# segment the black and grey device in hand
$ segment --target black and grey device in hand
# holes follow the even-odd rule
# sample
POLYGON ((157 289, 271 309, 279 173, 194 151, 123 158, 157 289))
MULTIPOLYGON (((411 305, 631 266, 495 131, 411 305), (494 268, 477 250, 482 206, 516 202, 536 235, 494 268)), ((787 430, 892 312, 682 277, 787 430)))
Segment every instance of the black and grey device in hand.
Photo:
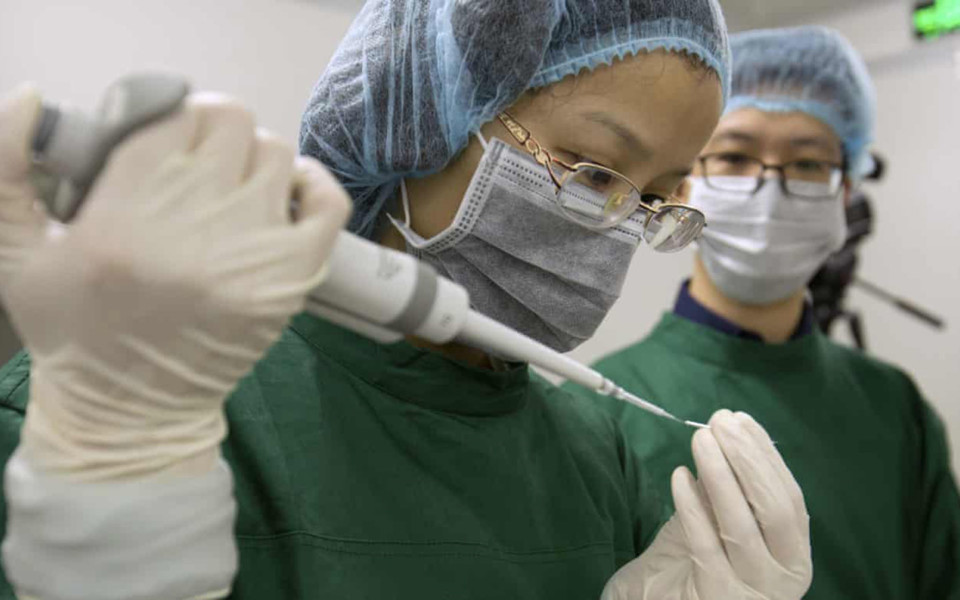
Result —
POLYGON ((107 89, 97 114, 91 116, 77 110, 45 104, 33 139, 32 150, 39 159, 34 175, 38 190, 51 215, 63 222, 68 222, 74 218, 95 178, 102 168, 112 150, 129 134, 178 110, 189 93, 189 86, 185 80, 179 77, 153 73, 132 75, 122 78, 107 89))

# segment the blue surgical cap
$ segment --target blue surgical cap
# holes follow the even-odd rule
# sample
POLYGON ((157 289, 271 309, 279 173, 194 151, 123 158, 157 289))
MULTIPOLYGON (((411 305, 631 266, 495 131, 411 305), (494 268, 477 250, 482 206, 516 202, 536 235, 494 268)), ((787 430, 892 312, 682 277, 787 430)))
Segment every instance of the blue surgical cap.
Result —
POLYGON ((830 126, 843 143, 849 174, 856 179, 870 171, 873 162, 869 153, 869 146, 873 140, 876 114, 875 92, 865 63, 848 41, 835 31, 822 27, 793 28, 749 31, 731 36, 731 49, 733 56, 732 90, 726 113, 750 107, 769 112, 802 112, 817 118, 830 126))
POLYGON ((514 102, 528 89, 547 86, 571 75, 644 51, 664 49, 694 56, 719 75, 726 96, 729 89, 729 49, 725 23, 717 0, 368 0, 314 89, 301 124, 300 152, 319 159, 336 174, 355 200, 350 230, 370 237, 379 213, 396 190, 401 177, 421 177, 440 170, 467 145, 471 134, 514 102))

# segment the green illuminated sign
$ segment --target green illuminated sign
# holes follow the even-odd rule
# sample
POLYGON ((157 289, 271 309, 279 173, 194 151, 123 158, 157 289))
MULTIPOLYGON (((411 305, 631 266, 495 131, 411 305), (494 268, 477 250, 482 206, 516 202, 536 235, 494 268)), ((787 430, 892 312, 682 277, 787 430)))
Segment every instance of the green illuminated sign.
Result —
POLYGON ((915 31, 919 37, 933 38, 960 29, 960 0, 937 0, 933 3, 927 3, 916 8, 913 16, 915 31))

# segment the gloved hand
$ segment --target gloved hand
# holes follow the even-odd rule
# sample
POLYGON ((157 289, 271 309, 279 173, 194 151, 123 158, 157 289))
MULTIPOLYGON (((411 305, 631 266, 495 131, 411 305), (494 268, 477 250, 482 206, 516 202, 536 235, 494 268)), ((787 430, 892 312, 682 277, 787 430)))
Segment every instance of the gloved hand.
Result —
POLYGON ((693 438, 693 452, 700 480, 696 481, 688 469, 679 467, 672 476, 672 490, 677 513, 663 528, 646 552, 616 573, 604 590, 601 600, 800 600, 813 581, 808 518, 801 490, 765 431, 747 414, 720 410, 710 421, 711 429, 698 431, 693 438))
POLYGON ((221 404, 238 381, 278 338, 289 318, 302 309, 306 294, 319 282, 322 265, 349 213, 349 197, 317 161, 296 158, 289 146, 255 129, 251 115, 233 101, 213 96, 193 95, 177 114, 134 134, 114 151, 75 221, 67 226, 50 223, 28 180, 30 138, 41 108, 38 93, 27 86, 0 103, 0 296, 32 358, 31 396, 20 446, 34 467, 86 481, 209 470, 217 462, 225 425, 221 404), (289 201, 294 186, 300 199, 299 218, 291 223, 289 201))

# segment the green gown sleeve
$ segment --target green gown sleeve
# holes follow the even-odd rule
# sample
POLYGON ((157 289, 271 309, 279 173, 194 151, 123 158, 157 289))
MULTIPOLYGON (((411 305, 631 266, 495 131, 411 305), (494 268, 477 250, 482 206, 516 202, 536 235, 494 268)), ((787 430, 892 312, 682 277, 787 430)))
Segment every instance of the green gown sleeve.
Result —
POLYGON ((919 545, 921 555, 916 558, 920 573, 917 598, 924 600, 960 600, 960 496, 950 463, 950 450, 944 425, 931 407, 921 400, 919 406, 919 420, 922 458, 921 469, 922 480, 915 509, 917 532, 922 541, 919 545))
MULTIPOLYGON (((30 361, 26 352, 21 352, 0 369, 0 467, 4 468, 18 445, 29 391, 29 377, 30 361)), ((0 600, 17 600, 12 588, 7 579, 4 571, 0 568, 0 600)), ((0 540, 6 536, 6 504, 4 494, 0 493, 0 540)))
MULTIPOLYGON (((661 528, 667 522, 674 512, 669 490, 661 489, 646 461, 640 456, 637 445, 630 442, 617 418, 616 408, 626 404, 601 396, 574 384, 566 383, 560 387, 559 395, 569 395, 579 399, 574 404, 582 415, 592 415, 591 420, 597 419, 609 425, 609 435, 615 440, 620 469, 625 483, 627 500, 632 510, 634 556, 622 557, 623 562, 628 562, 646 550, 653 541, 661 528)), ((534 373, 534 377, 552 391, 556 386, 534 373)))
POLYGON ((635 542, 638 555, 643 553, 651 544, 659 531, 672 515, 672 500, 669 496, 669 492, 659 489, 642 459, 626 440, 618 426, 617 432, 618 449, 625 474, 632 505, 635 511, 634 520, 637 524, 635 542))

